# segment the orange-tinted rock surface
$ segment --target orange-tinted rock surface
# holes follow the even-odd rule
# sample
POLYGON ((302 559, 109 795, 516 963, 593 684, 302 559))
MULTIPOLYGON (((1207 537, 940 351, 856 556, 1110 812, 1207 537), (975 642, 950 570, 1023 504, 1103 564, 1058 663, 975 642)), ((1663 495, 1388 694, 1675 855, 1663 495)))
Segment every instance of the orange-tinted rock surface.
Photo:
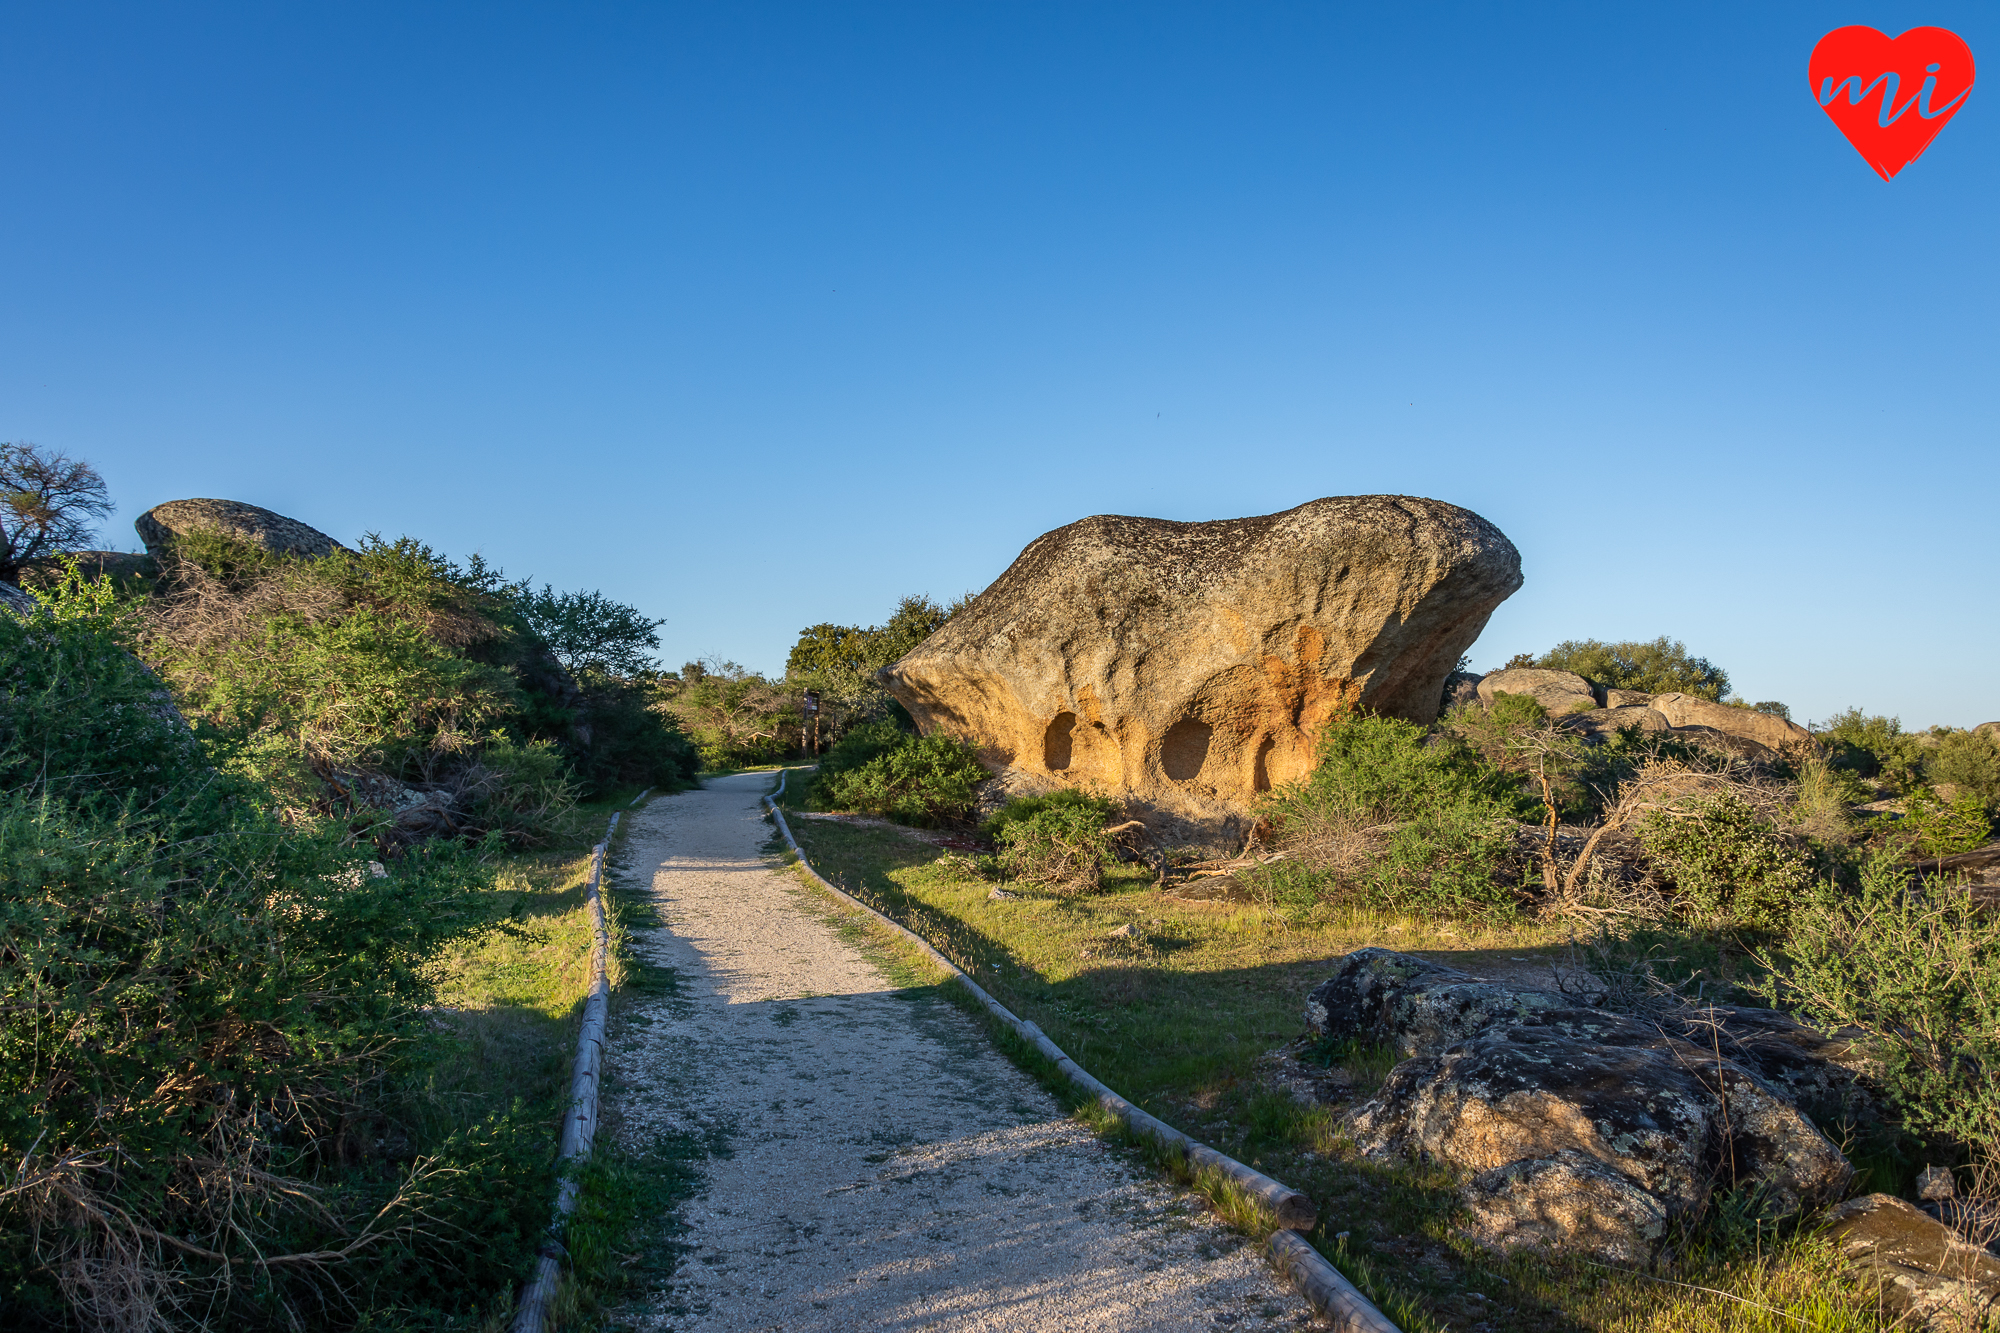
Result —
POLYGON ((1117 516, 1090 517, 1041 536, 963 612, 882 675, 925 732, 940 729, 978 744, 987 763, 1055 783, 1090 786, 1123 799, 1141 816, 1165 815, 1217 834, 1239 825, 1257 793, 1308 772, 1319 727, 1345 701, 1428 724, 1437 714, 1445 678, 1499 603, 1521 585, 1519 553, 1496 527, 1465 509, 1421 497, 1367 496, 1322 499, 1270 516, 1200 523, 1117 516))

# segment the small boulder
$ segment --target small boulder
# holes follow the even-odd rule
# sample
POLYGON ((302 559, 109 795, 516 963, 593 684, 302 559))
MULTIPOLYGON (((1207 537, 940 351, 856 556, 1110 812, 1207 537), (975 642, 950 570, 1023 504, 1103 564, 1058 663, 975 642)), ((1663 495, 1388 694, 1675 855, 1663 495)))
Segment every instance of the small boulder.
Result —
POLYGON ((0 609, 22 616, 33 615, 38 611, 40 604, 36 599, 18 587, 8 583, 0 582, 0 609))
POLYGON ((1513 668, 1487 674, 1478 682, 1477 693, 1480 700, 1490 708, 1497 693, 1530 694, 1549 714, 1561 716, 1582 705, 1595 710, 1600 704, 1591 684, 1576 673, 1530 668, 1513 668))
POLYGON ((1664 733, 1671 728, 1664 716, 1656 710, 1642 705, 1614 706, 1571 715, 1566 720, 1566 725, 1593 737, 1606 738, 1628 727, 1636 727, 1647 733, 1664 733))
POLYGON ((1730 736, 1747 739, 1776 752, 1813 744, 1811 733, 1786 719, 1753 710, 1715 702, 1680 693, 1654 695, 1649 705, 1662 713, 1674 728, 1706 727, 1730 736))
POLYGON ((2000 1298, 2000 1261, 1985 1249, 1962 1239, 1954 1230, 1901 1199, 1877 1192, 1847 1201, 1832 1212, 1827 1232, 1851 1267, 1878 1289, 1883 1306, 1899 1325, 1905 1322, 1938 1331, 1978 1329, 2000 1298))
POLYGON ((229 500, 203 498, 171 501, 154 507, 135 520, 134 527, 154 559, 160 558, 175 537, 198 530, 218 531, 239 537, 272 552, 322 557, 347 548, 327 535, 296 520, 256 506, 229 500))
POLYGON ((2000 742, 2000 721, 1990 721, 1976 725, 1972 730, 1974 734, 1989 736, 1995 740, 2000 742))
POLYGON ((1656 696, 1652 693, 1643 691, 1619 689, 1614 688, 1605 690, 1605 706, 1609 708, 1648 706, 1656 696))

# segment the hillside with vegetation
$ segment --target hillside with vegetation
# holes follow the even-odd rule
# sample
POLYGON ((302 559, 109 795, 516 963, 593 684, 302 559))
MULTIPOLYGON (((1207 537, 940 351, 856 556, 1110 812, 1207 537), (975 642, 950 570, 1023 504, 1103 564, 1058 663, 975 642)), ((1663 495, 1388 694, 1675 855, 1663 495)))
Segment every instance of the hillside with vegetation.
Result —
POLYGON ((597 835, 606 803, 693 782, 699 755, 649 687, 656 623, 594 592, 564 594, 508 580, 476 558, 460 565, 408 537, 309 558, 220 532, 195 532, 92 577, 76 561, 17 540, 25 589, 0 616, 0 864, 0 1039, 7 1046, 0 1114, 0 1302, 10 1329, 481 1327, 504 1314, 547 1224, 566 1035, 589 945, 576 894, 580 848, 597 835))

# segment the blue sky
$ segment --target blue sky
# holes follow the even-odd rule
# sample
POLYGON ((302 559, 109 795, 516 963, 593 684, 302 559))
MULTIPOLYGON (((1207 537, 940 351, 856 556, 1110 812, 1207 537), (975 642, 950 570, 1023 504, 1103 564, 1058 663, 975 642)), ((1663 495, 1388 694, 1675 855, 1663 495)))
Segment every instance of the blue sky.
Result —
POLYGON ((132 546, 131 517, 165 499, 217 495, 272 507, 342 537, 409 534, 562 587, 596 587, 664 618, 663 658, 721 655, 773 672, 805 624, 880 621, 900 594, 983 588, 1039 532, 1096 512, 1207 520, 1276 511, 1325 494, 1434 495, 1485 514, 1522 549, 1526 580, 1472 650, 1480 668, 1569 637, 1678 637, 1728 668, 1742 693, 1817 719, 1852 703, 1920 725, 2000 719, 1995 573, 2000 161, 1993 92, 1977 89, 1925 155, 1890 183, 1877 178, 1812 102, 1804 71, 1813 42, 1837 25, 1952 27, 1981 59, 2000 60, 1996 6, 1065 5, 7 5, 0 8, 0 439, 30 439, 95 461, 120 502, 111 542, 132 546))

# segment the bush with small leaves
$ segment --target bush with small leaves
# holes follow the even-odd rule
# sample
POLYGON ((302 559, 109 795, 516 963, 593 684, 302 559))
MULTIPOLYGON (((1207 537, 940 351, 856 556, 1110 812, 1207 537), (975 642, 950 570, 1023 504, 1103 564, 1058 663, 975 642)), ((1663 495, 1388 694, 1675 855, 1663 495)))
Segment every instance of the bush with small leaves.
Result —
POLYGON ((1677 909, 1687 922, 1707 928, 1767 931, 1781 928, 1795 904, 1814 884, 1813 866, 1807 853, 1761 817, 1753 807, 1736 794, 1727 791, 1692 797, 1651 811, 1640 820, 1636 834, 1649 859, 1675 888, 1677 909))
MULTIPOLYGON (((831 808, 871 813, 920 827, 969 822, 975 809, 978 787, 988 776, 971 745, 940 733, 920 737, 899 732, 899 738, 854 767, 821 772, 814 786, 814 798, 831 808)), ((856 744, 852 753, 864 752, 879 735, 856 744)))
POLYGON ((2000 921, 1976 905, 1960 885, 1939 878, 1915 884, 1893 849, 1885 849, 1864 864, 1856 892, 1821 882, 1792 912, 1788 939, 1754 954, 1770 973, 1765 995, 1829 1031, 1853 1025, 1871 1033, 1871 1053, 1883 1062, 1886 1088, 1910 1131, 1944 1137, 1988 1164, 2000 1161, 2000 1065, 2000 921))
POLYGON ((995 834, 1000 867, 1012 878, 1064 893, 1088 893, 1101 886, 1103 867, 1113 854, 1112 842, 1105 830, 1108 804, 1078 793, 1082 800, 1048 801, 1045 797, 1040 807, 1000 823, 995 834))

